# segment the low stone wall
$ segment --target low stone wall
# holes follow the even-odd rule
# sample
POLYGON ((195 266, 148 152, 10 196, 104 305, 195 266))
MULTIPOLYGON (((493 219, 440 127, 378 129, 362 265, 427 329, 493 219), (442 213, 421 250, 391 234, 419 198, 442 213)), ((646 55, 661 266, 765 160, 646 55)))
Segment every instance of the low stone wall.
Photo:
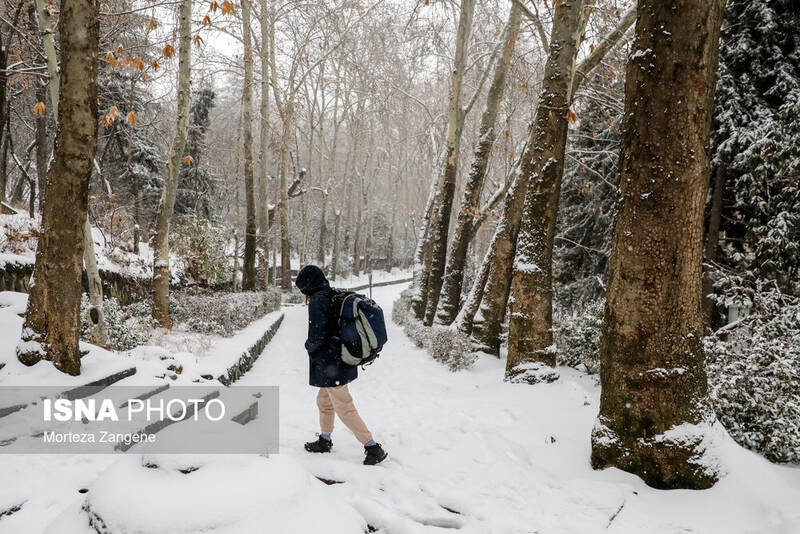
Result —
POLYGON ((228 386, 243 376, 246 372, 250 370, 255 362, 259 357, 280 327, 284 318, 282 313, 277 319, 254 344, 245 350, 234 365, 229 368, 224 374, 218 377, 219 381, 226 386, 228 386))
POLYGON ((30 278, 33 271, 33 263, 10 262, 6 262, 5 265, 0 264, 0 290, 7 291, 23 292, 27 293, 29 289, 30 278))
MULTIPOLYGON (((112 271, 108 271, 101 269, 100 274, 103 285, 103 293, 105 298, 114 297, 124 306, 145 299, 152 293, 152 279, 143 277, 136 277, 112 271)), ((5 261, 5 264, 0 263, 0 290, 28 293, 34 265, 34 263, 5 261)), ((88 280, 84 271, 82 278, 83 291, 88 292, 88 280)))

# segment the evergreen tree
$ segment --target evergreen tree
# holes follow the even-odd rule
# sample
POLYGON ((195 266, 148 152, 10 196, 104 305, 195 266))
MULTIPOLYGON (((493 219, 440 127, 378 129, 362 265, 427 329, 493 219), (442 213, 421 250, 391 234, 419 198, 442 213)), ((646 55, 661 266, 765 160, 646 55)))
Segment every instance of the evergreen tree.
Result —
POLYGON ((797 0, 729 0, 722 32, 719 81, 717 87, 713 140, 715 168, 724 173, 726 187, 723 207, 722 228, 727 243, 723 260, 736 267, 751 269, 757 274, 776 279, 785 290, 797 290, 798 269, 800 264, 800 72, 800 4, 797 0))
POLYGON ((210 114, 215 104, 215 91, 209 87, 205 87, 195 93, 190 113, 191 119, 184 157, 184 163, 181 168, 175 207, 176 214, 181 215, 193 214, 208 219, 213 219, 214 211, 212 202, 213 194, 217 188, 219 180, 207 165, 202 164, 202 158, 206 150, 205 135, 210 123, 210 114))
POLYGON ((125 195, 133 196, 134 179, 138 179, 141 189, 143 210, 148 220, 155 211, 163 182, 160 171, 164 164, 162 150, 157 141, 156 133, 153 128, 146 126, 146 118, 156 115, 160 110, 160 105, 152 103, 152 95, 144 84, 134 84, 132 89, 129 75, 116 69, 105 69, 99 74, 98 87, 99 108, 102 114, 108 113, 115 106, 119 112, 119 118, 109 125, 100 128, 100 150, 98 154, 104 177, 110 183, 113 193, 119 198, 133 205, 133 198, 127 199, 125 195), (134 114, 135 124, 129 117, 130 112, 134 114))
POLYGON ((603 295, 603 279, 607 259, 610 254, 612 229, 618 198, 620 123, 622 116, 621 100, 624 96, 624 69, 609 70, 594 75, 585 103, 579 110, 580 123, 572 134, 561 193, 558 227, 559 233, 555 241, 554 262, 556 299, 562 309, 572 310, 603 295), (596 90, 608 86, 608 91, 596 90))

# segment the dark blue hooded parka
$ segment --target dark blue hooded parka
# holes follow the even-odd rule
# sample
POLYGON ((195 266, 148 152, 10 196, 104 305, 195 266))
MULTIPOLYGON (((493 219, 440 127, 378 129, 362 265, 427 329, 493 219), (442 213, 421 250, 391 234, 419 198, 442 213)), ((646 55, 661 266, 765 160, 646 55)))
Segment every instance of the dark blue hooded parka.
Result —
POLYGON ((295 283, 299 290, 305 295, 309 297, 308 311, 309 315, 308 336, 305 345, 310 361, 310 375, 309 382, 311 386, 320 387, 333 387, 346 384, 357 378, 357 367, 346 364, 341 361, 338 344, 331 342, 331 338, 335 335, 337 328, 333 315, 331 298, 333 293, 326 277, 321 269, 314 265, 308 265, 298 273, 295 283))

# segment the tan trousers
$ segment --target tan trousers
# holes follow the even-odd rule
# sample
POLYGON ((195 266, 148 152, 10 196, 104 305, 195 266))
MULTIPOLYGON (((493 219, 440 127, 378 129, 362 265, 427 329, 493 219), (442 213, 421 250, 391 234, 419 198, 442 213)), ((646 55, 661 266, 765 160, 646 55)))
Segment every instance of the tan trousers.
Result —
POLYGON ((317 404, 320 415, 320 425, 322 433, 332 433, 334 426, 334 414, 338 415, 340 419, 353 433, 362 444, 369 442, 373 438, 355 407, 347 385, 324 388, 320 388, 317 398, 317 404))

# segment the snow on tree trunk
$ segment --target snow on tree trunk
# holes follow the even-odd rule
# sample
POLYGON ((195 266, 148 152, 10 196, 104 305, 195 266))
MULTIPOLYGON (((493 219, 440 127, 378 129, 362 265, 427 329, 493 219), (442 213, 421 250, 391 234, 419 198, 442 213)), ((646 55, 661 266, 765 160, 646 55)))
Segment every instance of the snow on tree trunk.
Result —
MULTIPOLYGON (((412 274, 413 278, 412 285, 412 309, 416 318, 421 320, 424 316, 427 297, 431 236, 432 218, 434 214, 434 207, 439 189, 439 179, 435 176, 431 183, 424 213, 420 225, 416 247, 414 252, 412 274)), ((437 160, 437 164, 434 168, 438 170, 439 164, 444 158, 444 151, 437 160)))
POLYGON ((479 136, 474 149, 472 162, 447 259, 444 280, 436 320, 437 324, 450 325, 454 320, 459 308, 464 272, 469 244, 474 235, 474 223, 479 213, 479 203, 490 155, 496 136, 495 123, 498 110, 503 97, 506 75, 511 61, 522 12, 519 4, 513 2, 502 37, 505 44, 502 55, 496 62, 492 82, 487 94, 486 105, 481 118, 479 136))
POLYGON ((42 217, 42 234, 38 241, 33 284, 31 288, 21 339, 17 347, 18 358, 24 364, 31 365, 42 359, 51 360, 59 371, 74 375, 79 374, 81 365, 79 348, 81 279, 84 243, 83 228, 87 213, 88 189, 97 142, 97 81, 99 38, 98 3, 82 0, 62 3, 59 26, 62 58, 59 81, 61 90, 56 92, 59 111, 54 157, 47 181, 47 198, 42 217))
POLYGON ((502 327, 510 290, 512 267, 524 200, 528 185, 527 172, 532 160, 532 145, 529 143, 522 158, 517 174, 504 202, 503 211, 484 262, 488 263, 487 279, 478 311, 472 322, 472 339, 477 348, 488 353, 498 355, 500 350, 502 327))
POLYGON ((711 433, 713 414, 708 404, 706 375, 702 343, 701 278, 703 215, 709 178, 708 145, 713 93, 715 87, 720 23, 724 0, 685 0, 669 3, 641 0, 633 47, 627 68, 625 110, 621 143, 621 183, 622 205, 614 230, 613 249, 608 265, 607 298, 600 351, 602 392, 599 415, 592 433, 592 464, 595 468, 614 466, 638 475, 649 485, 660 488, 708 488, 718 477, 711 433))
POLYGON ((6 196, 7 174, 6 167, 7 139, 9 134, 6 129, 9 110, 9 106, 7 94, 8 86, 8 74, 6 69, 8 64, 8 51, 3 39, 2 35, 0 35, 0 201, 6 201, 6 196))
POLYGON ((179 63, 177 79, 177 123, 176 130, 166 167, 165 180, 160 200, 153 243, 154 260, 153 269, 153 318, 161 327, 171 328, 171 321, 169 307, 169 284, 170 280, 169 259, 169 234, 177 190, 179 173, 188 132, 191 90, 191 0, 182 0, 179 9, 179 63))
POLYGON ((256 224, 254 178, 253 143, 252 121, 253 115, 253 59, 250 22, 251 18, 251 0, 242 0, 242 23, 244 54, 243 113, 244 163, 244 176, 246 203, 246 220, 243 268, 242 289, 246 291, 255 290, 256 286, 255 260, 256 254, 256 224))
POLYGON ((83 234, 85 246, 84 251, 84 263, 87 275, 88 287, 90 306, 87 313, 88 323, 90 327, 90 339, 93 344, 104 347, 108 345, 108 337, 104 314, 102 305, 103 301, 102 282, 100 278, 94 248, 94 241, 91 230, 91 226, 87 218, 83 226, 83 234))
POLYGON ((553 343, 552 326, 552 254, 560 188, 563 175, 573 66, 580 38, 587 19, 589 0, 570 0, 559 3, 556 8, 550 42, 550 52, 544 71, 533 136, 531 142, 532 160, 523 166, 524 177, 529 184, 527 189, 512 271, 506 378, 514 378, 525 366, 522 362, 537 361, 555 365, 555 353, 551 348, 553 343))
POLYGON ((462 0, 456 37, 454 63, 451 82, 448 115, 447 135, 445 146, 445 155, 441 169, 440 188, 434 208, 435 215, 431 232, 431 257, 427 283, 428 287, 425 302, 424 324, 430 326, 433 322, 437 307, 445 268, 450 220, 456 184, 458 156, 466 112, 461 104, 462 88, 475 4, 475 0, 462 0))
POLYGON ((480 267, 478 275, 474 281, 464 304, 454 321, 454 325, 457 330, 468 336, 472 333, 474 319, 480 306, 488 278, 490 265, 490 256, 494 247, 492 242, 484 257, 480 267))

